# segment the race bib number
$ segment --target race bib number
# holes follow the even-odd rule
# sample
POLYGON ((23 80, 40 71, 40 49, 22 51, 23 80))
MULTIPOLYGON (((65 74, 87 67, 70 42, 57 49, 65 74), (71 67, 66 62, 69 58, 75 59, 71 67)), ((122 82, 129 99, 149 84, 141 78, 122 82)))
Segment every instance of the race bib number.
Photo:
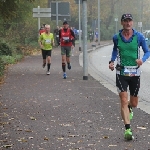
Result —
POLYGON ((134 75, 137 74, 137 69, 131 68, 125 68, 124 70, 124 74, 130 75, 134 75))
POLYGON ((51 40, 50 39, 46 39, 45 42, 46 44, 50 44, 51 42, 51 40))
POLYGON ((69 40, 69 37, 63 37, 63 40, 69 40))

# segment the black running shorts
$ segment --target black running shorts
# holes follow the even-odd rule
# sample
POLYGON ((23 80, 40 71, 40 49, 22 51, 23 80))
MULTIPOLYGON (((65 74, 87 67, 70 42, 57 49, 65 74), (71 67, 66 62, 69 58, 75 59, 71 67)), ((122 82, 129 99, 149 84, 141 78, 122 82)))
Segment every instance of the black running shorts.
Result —
POLYGON ((47 56, 51 56, 51 54, 52 50, 43 50, 42 48, 42 55, 43 59, 46 59, 47 56))
POLYGON ((120 92, 124 92, 126 91, 127 93, 127 88, 129 87, 131 97, 132 96, 138 97, 137 96, 139 91, 140 85, 140 76, 131 76, 133 77, 129 76, 124 76, 116 74, 116 85, 118 89, 119 94, 120 92))
POLYGON ((61 55, 66 55, 68 57, 72 56, 71 55, 71 46, 61 46, 61 55))

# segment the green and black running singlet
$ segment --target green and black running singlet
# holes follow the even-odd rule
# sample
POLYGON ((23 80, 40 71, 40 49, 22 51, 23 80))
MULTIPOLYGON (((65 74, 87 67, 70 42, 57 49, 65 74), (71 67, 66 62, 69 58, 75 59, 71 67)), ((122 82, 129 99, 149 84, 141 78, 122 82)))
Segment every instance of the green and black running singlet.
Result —
POLYGON ((117 44, 118 52, 118 64, 124 68, 122 69, 116 73, 118 74, 128 76, 138 76, 139 74, 138 67, 136 62, 136 59, 140 58, 139 57, 139 55, 140 51, 138 47, 138 42, 137 35, 134 35, 132 38, 131 42, 126 42, 122 41, 121 37, 118 33, 118 46, 117 44))

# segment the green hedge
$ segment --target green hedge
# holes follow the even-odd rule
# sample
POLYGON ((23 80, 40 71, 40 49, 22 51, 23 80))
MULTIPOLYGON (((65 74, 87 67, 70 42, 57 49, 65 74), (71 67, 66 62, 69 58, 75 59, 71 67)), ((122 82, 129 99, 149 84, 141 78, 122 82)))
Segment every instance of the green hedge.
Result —
POLYGON ((4 63, 0 57, 0 76, 2 76, 4 72, 4 63))
POLYGON ((14 44, 12 44, 14 43, 10 44, 5 41, 6 40, 0 39, 0 77, 3 76, 5 67, 5 65, 12 64, 16 63, 17 62, 23 58, 23 56, 21 50, 18 50, 14 44))
POLYGON ((0 57, 2 58, 1 59, 4 65, 13 64, 14 64, 20 60, 21 58, 22 60, 23 55, 19 55, 9 56, 4 55, 0 57))
POLYGON ((4 41, 1 41, 0 44, 0 55, 10 55, 11 57, 12 53, 12 49, 10 45, 4 41))

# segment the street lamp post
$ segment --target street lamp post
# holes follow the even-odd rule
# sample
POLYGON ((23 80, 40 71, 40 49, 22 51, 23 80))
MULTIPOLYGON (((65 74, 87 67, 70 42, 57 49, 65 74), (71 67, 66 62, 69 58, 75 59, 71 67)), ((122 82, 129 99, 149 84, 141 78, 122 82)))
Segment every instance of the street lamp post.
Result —
POLYGON ((98 45, 100 45, 100 0, 98 0, 98 45))
POLYGON ((139 18, 140 22, 138 22, 139 31, 142 32, 143 28, 142 30, 142 26, 143 14, 143 0, 139 0, 139 9, 140 7, 139 12, 139 18))
MULTIPOLYGON (((38 31, 40 28, 40 17, 38 17, 38 31)), ((40 14, 40 6, 38 6, 38 14, 40 14)))
POLYGON ((58 1, 56 1, 56 24, 58 27, 58 1))
POLYGON ((79 22, 79 51, 81 51, 81 8, 80 10, 81 6, 81 1, 83 0, 75 0, 75 3, 78 4, 79 14, 78 12, 79 22))
POLYGON ((88 61, 87 46, 87 0, 82 0, 82 6, 83 10, 82 8, 83 12, 82 10, 83 14, 82 16, 83 18, 83 80, 88 80, 88 61))
POLYGON ((118 29, 117 28, 118 18, 115 18, 116 26, 115 24, 116 32, 116 34, 118 29))
POLYGON ((81 22, 80 15, 81 17, 80 13, 81 15, 80 10, 81 0, 79 0, 79 51, 81 51, 81 22))

